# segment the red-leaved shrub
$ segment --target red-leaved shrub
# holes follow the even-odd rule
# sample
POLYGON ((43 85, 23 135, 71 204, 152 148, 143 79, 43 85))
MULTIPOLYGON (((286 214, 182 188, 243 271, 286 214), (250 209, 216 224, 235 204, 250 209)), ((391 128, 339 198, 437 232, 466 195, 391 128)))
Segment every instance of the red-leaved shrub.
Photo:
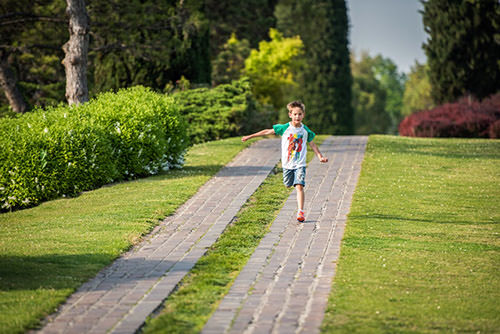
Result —
POLYGON ((490 138, 496 138, 496 139, 500 138, 500 120, 498 120, 493 123, 493 124, 490 125, 488 132, 490 138))
POLYGON ((463 98, 454 103, 448 103, 434 108, 430 110, 421 111, 408 116, 399 124, 399 133, 403 136, 428 137, 458 137, 481 138, 500 138, 500 93, 498 93, 480 102, 463 98))

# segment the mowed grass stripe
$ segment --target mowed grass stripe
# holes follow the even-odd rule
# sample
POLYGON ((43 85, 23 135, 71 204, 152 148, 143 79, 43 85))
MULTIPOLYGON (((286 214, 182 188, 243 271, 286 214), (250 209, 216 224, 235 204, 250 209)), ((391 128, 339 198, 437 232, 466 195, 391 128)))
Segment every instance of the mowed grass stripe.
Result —
MULTIPOLYGON (((228 292, 232 284, 266 233, 290 194, 292 190, 285 187, 282 180, 282 169, 278 167, 263 183, 251 197, 237 215, 237 219, 227 228, 218 240, 198 262, 191 271, 179 284, 175 292, 170 295, 166 301, 162 310, 154 317, 148 320, 142 331, 144 333, 199 333, 222 299, 228 292)), ((329 136, 316 136, 315 142, 318 146, 329 136)), ((307 159, 309 161, 314 158, 314 153, 309 148, 307 159)))
POLYGON ((353 200, 342 245, 338 267, 322 329, 322 333, 438 333, 445 332, 500 333, 500 209, 500 140, 454 139, 420 139, 385 136, 372 136, 369 141, 358 185, 353 200))
POLYGON ((15 212, 0 214, 0 333, 21 333, 30 328, 36 327, 41 318, 53 312, 73 291, 137 242, 165 217, 172 214, 221 168, 234 158, 248 143, 241 143, 240 137, 197 145, 191 148, 187 154, 185 167, 181 170, 171 170, 161 175, 129 182, 115 184, 82 194, 78 197, 50 201, 33 208, 15 212))

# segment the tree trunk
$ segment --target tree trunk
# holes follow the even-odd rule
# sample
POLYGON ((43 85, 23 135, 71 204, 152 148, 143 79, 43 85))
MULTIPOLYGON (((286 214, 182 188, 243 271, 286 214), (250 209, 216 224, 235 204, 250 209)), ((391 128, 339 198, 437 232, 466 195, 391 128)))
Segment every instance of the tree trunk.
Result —
POLYGON ((69 17, 69 28, 70 38, 63 48, 65 55, 63 62, 66 74, 66 98, 69 104, 80 104, 88 101, 87 70, 87 59, 89 40, 90 21, 85 6, 85 0, 67 0, 67 6, 66 12, 69 17))
POLYGON ((0 56, 0 86, 4 91, 10 105, 15 112, 20 113, 24 113, 27 109, 27 105, 24 100, 22 95, 18 89, 16 83, 16 79, 8 63, 7 56, 2 53, 0 56))

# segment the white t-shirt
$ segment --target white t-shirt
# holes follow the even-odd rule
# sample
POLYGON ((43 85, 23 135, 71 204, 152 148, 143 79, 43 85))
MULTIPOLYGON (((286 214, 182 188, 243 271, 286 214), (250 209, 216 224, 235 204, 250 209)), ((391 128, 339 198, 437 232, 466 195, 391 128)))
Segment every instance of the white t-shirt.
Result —
POLYGON ((282 167, 288 169, 294 169, 306 166, 307 143, 312 141, 314 139, 315 135, 308 127, 303 124, 299 127, 294 127, 290 122, 286 124, 276 124, 272 126, 276 134, 282 136, 281 142, 282 146, 281 150, 282 154, 282 167))

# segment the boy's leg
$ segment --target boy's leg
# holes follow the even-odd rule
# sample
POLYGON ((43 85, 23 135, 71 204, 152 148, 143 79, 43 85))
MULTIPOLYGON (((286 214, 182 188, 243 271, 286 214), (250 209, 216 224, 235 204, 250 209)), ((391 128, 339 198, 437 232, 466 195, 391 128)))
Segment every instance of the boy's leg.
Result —
POLYGON ((297 194, 297 198, 298 210, 303 211, 305 198, 304 187, 303 185, 299 184, 297 184, 295 188, 296 188, 297 194))
POLYGON ((303 210, 304 208, 305 194, 304 190, 305 184, 305 175, 306 171, 305 167, 300 167, 295 170, 294 181, 294 185, 296 189, 297 193, 297 204, 298 208, 297 215, 297 220, 301 222, 305 221, 305 214, 303 210))

